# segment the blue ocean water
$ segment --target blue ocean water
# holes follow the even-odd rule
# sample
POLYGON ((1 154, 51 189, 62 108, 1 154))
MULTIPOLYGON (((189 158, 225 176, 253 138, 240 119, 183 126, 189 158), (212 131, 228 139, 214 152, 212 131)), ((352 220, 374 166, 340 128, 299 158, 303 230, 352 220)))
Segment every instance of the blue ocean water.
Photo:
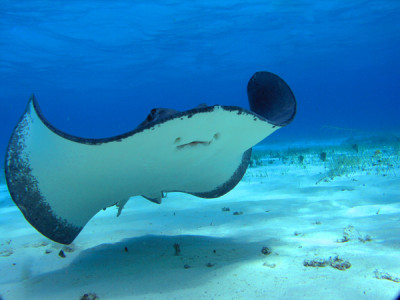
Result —
POLYGON ((339 0, 319 1, 118 1, 3 1, 0 5, 0 116, 2 130, 0 132, 0 154, 3 158, 9 137, 31 94, 35 94, 45 115, 57 127, 69 133, 84 137, 106 137, 132 130, 142 121, 153 107, 168 107, 180 110, 189 109, 201 103, 247 106, 246 83, 254 72, 264 70, 276 73, 290 85, 298 100, 298 112, 294 122, 274 135, 271 139, 293 140, 325 137, 350 130, 357 132, 398 132, 400 128, 399 116, 400 74, 400 1, 376 0, 343 1, 339 0))
MULTIPOLYGON (((78 1, 0 0, 0 159, 4 159, 9 138, 30 97, 34 93, 46 118, 56 127, 72 135, 95 138, 109 137, 130 131, 143 121, 152 108, 161 106, 184 111, 202 103, 248 107, 246 88, 249 78, 257 71, 269 71, 279 75, 290 85, 297 99, 298 108, 296 117, 292 123, 276 132, 254 150, 246 174, 233 192, 217 199, 196 198, 184 193, 171 193, 161 206, 138 197, 129 201, 117 220, 115 207, 99 212, 71 246, 64 247, 39 234, 23 217, 28 208, 13 203, 1 171, 0 179, 0 299, 95 299, 92 293, 96 292, 103 299, 228 299, 291 299, 295 298, 322 299, 384 299, 397 295, 400 278, 399 240, 400 108, 400 1, 394 0, 281 0, 269 1, 207 0, 181 1, 173 0, 127 1, 82 0, 78 1), (348 143, 328 147, 326 142, 347 139, 348 143), (374 142, 373 146, 359 143, 360 136, 374 142), (389 135, 391 143, 379 143, 381 135, 389 135)), ((72 193, 70 207, 84 207, 75 201, 79 193, 60 183, 56 196, 72 193)), ((36 196, 30 185, 19 186, 20 178, 16 175, 16 191, 36 196)), ((38 208, 33 217, 46 225, 47 220, 38 208)))

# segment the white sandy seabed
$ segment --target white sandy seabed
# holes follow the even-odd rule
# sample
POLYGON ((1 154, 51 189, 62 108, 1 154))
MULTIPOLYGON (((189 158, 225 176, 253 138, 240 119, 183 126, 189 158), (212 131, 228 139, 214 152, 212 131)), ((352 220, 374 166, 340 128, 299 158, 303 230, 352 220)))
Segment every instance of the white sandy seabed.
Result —
POLYGON ((99 212, 84 229, 72 245, 66 247, 48 240, 31 227, 11 201, 4 182, 0 187, 0 295, 1 300, 26 299, 395 299, 400 291, 400 183, 399 150, 395 148, 378 148, 358 149, 354 148, 324 148, 255 151, 252 165, 239 185, 227 195, 217 199, 203 199, 180 193, 169 193, 160 206, 138 197, 131 198, 120 217, 116 218, 117 209, 112 208, 99 212), (61 249, 66 257, 58 256, 61 249))

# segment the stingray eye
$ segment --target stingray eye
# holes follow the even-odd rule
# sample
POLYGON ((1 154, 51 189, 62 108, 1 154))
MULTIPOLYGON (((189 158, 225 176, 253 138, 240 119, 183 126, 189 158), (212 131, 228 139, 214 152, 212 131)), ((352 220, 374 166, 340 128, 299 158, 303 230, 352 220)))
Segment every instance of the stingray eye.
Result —
POLYGON ((157 110, 158 109, 154 108, 149 112, 151 113, 147 116, 146 120, 150 122, 151 121, 155 119, 155 117, 157 110))
POLYGON ((157 113, 157 109, 155 108, 151 110, 150 114, 152 118, 152 120, 156 118, 157 113))
POLYGON ((215 133, 213 137, 216 141, 220 136, 220 133, 215 133))
POLYGON ((175 144, 180 142, 181 138, 179 137, 177 137, 174 142, 175 144))

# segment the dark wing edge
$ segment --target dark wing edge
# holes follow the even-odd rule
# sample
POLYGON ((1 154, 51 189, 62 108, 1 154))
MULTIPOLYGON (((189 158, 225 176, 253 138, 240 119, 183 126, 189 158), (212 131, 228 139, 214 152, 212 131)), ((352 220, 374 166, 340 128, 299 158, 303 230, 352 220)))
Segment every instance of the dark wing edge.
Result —
POLYGON ((54 214, 39 190, 37 180, 33 175, 29 160, 24 150, 26 146, 25 138, 30 126, 32 96, 26 109, 14 129, 9 142, 6 154, 5 165, 5 172, 8 189, 13 200, 21 211, 28 222, 41 233, 47 237, 59 243, 66 244, 70 244, 76 237, 82 229, 82 227, 77 227, 60 218, 54 214))
POLYGON ((240 181, 243 177, 248 167, 251 158, 252 148, 249 149, 243 153, 242 160, 240 164, 234 173, 228 181, 218 187, 214 190, 208 192, 196 193, 190 193, 193 195, 202 198, 216 198, 220 197, 224 195, 233 189, 240 181))

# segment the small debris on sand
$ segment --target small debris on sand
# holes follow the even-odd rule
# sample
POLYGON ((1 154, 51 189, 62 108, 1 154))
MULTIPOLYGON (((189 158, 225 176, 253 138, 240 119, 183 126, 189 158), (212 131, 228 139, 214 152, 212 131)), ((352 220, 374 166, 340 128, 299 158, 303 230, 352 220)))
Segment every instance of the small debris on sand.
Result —
POLYGON ((269 264, 265 262, 263 264, 264 267, 273 268, 277 267, 276 266, 276 264, 269 264))
POLYGON ((66 256, 63 250, 60 250, 59 254, 58 255, 63 258, 67 257, 66 256))
POLYGON ((65 246, 62 248, 63 251, 69 253, 71 253, 75 251, 75 247, 72 243, 71 245, 65 246))
POLYGON ((9 249, 4 250, 0 251, 0 257, 7 257, 12 255, 13 254, 13 250, 9 249))
POLYGON ((40 241, 42 242, 38 242, 31 245, 25 245, 25 247, 29 247, 36 248, 43 247, 48 245, 48 242, 46 241, 40 241))
POLYGON ((88 294, 84 294, 80 299, 81 300, 97 300, 101 298, 99 297, 94 293, 86 293, 88 294))
POLYGON ((372 241, 372 238, 368 235, 362 236, 358 230, 356 230, 354 226, 350 225, 346 227, 345 227, 343 231, 343 238, 337 240, 338 243, 343 243, 348 242, 352 240, 357 240, 363 243, 372 241))
POLYGON ((374 272, 375 278, 380 279, 384 279, 392 281, 398 283, 400 283, 400 277, 397 277, 391 274, 384 272, 376 270, 374 272))
POLYGON ((232 214, 235 215, 241 215, 244 213, 242 211, 238 212, 239 211, 236 211, 232 214))
POLYGON ((262 254, 267 255, 271 254, 273 252, 267 247, 262 247, 261 252, 262 254))
POLYGON ((211 263, 209 262, 205 265, 208 267, 212 267, 216 264, 215 263, 211 263))
POLYGON ((303 265, 307 267, 323 267, 330 266, 336 269, 341 270, 345 270, 350 268, 351 266, 350 262, 346 261, 342 259, 337 256, 333 257, 329 257, 329 259, 324 259, 304 260, 304 261, 303 265))

